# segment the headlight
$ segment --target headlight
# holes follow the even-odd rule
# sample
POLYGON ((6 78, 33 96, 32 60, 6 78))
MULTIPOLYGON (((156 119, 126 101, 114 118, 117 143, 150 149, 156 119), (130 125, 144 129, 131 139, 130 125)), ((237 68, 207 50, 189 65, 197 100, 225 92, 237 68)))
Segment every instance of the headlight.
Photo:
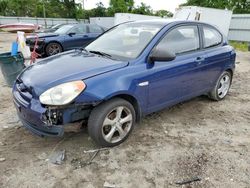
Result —
POLYGON ((59 85, 49 89, 40 95, 39 99, 42 104, 51 105, 64 105, 69 103, 73 100, 84 90, 86 86, 83 81, 72 81, 74 82, 70 82, 59 85))

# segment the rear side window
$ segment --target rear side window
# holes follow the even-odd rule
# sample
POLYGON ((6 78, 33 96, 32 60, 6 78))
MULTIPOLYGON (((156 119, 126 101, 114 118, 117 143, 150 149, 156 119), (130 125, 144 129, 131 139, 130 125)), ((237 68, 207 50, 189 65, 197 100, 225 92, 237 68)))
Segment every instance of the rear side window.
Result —
POLYGON ((102 33, 103 32, 102 28, 96 25, 89 25, 89 29, 90 33, 102 33))
POLYGON ((80 25, 76 26, 69 31, 72 33, 78 34, 82 34, 86 33, 86 29, 87 30, 85 25, 80 25))
POLYGON ((222 37, 221 35, 218 31, 214 29, 209 27, 203 26, 204 37, 203 41, 204 39, 204 47, 207 48, 219 45, 219 43, 220 45, 222 41, 222 37))
POLYGON ((166 35, 158 45, 163 45, 170 51, 171 51, 176 54, 179 54, 187 52, 194 51, 200 48, 199 35, 197 26, 181 26, 172 30, 166 34, 166 35))

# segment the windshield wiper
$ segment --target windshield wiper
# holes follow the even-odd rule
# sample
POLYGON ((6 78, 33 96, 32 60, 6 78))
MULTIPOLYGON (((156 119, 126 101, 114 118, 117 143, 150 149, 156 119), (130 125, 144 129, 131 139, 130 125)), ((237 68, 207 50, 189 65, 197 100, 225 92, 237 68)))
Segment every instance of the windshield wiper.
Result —
POLYGON ((84 53, 89 54, 89 51, 82 47, 80 48, 76 48, 75 50, 82 52, 86 52, 84 53))
POLYGON ((111 58, 113 57, 109 54, 99 51, 94 51, 92 50, 88 52, 96 54, 110 58, 111 58))

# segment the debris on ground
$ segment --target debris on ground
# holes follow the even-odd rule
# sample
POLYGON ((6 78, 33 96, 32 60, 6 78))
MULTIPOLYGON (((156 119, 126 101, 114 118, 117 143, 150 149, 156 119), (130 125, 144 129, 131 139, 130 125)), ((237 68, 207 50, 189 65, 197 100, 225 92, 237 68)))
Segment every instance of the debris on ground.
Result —
POLYGON ((49 161, 50 162, 57 165, 61 165, 63 162, 65 158, 65 150, 61 150, 63 151, 56 152, 50 156, 49 161))
POLYGON ((83 160, 80 158, 75 158, 71 160, 71 164, 75 166, 76 170, 78 168, 86 167, 85 166, 92 164, 93 161, 100 151, 104 151, 109 149, 111 148, 100 148, 100 149, 84 150, 84 153, 87 154, 93 154, 87 159, 89 160, 83 160))
POLYGON ((85 150, 82 152, 87 153, 93 153, 99 151, 107 150, 111 148, 101 148, 99 149, 85 150))
POLYGON ((99 152, 99 150, 96 151, 96 152, 91 155, 89 159, 84 161, 78 158, 75 158, 71 160, 71 165, 72 163, 75 167, 75 169, 80 168, 82 168, 88 165, 92 164, 92 163, 94 159, 97 155, 99 152))
POLYGON ((7 159, 4 158, 0 158, 0 162, 3 162, 7 159))
POLYGON ((38 155, 37 156, 38 159, 41 160, 46 160, 47 158, 47 154, 44 152, 38 155))
POLYGON ((15 121, 7 122, 7 124, 16 124, 21 120, 19 120, 15 121))
POLYGON ((91 157, 87 162, 86 165, 87 165, 91 164, 95 157, 96 157, 100 150, 97 150, 91 157))
POLYGON ((113 184, 111 184, 105 181, 103 187, 106 188, 115 188, 117 187, 113 184))
POLYGON ((178 182, 176 182, 176 184, 181 185, 189 184, 193 182, 200 181, 201 181, 201 178, 197 177, 193 177, 195 178, 191 178, 191 179, 178 182))

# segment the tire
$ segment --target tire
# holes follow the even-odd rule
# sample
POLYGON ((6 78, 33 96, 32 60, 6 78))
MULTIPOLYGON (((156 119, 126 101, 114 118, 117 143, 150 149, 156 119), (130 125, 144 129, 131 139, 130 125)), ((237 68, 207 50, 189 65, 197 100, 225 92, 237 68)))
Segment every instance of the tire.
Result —
POLYGON ((224 71, 221 75, 217 81, 215 86, 211 92, 209 92, 208 96, 213 100, 218 101, 223 100, 226 96, 227 95, 231 85, 232 79, 232 74, 230 72, 226 71, 224 71), (224 89, 222 88, 223 86, 224 88, 224 89), (227 81, 225 80, 228 79, 227 81))
POLYGON ((45 51, 46 56, 50 56, 55 55, 62 52, 62 50, 63 52, 62 47, 59 43, 55 42, 52 42, 50 43, 46 46, 45 51))
POLYGON ((112 147, 120 144, 126 140, 133 129, 135 122, 136 115, 134 108, 131 103, 123 99, 119 98, 115 98, 101 104, 93 109, 90 115, 88 122, 88 131, 91 138, 99 145, 105 147, 112 147))

